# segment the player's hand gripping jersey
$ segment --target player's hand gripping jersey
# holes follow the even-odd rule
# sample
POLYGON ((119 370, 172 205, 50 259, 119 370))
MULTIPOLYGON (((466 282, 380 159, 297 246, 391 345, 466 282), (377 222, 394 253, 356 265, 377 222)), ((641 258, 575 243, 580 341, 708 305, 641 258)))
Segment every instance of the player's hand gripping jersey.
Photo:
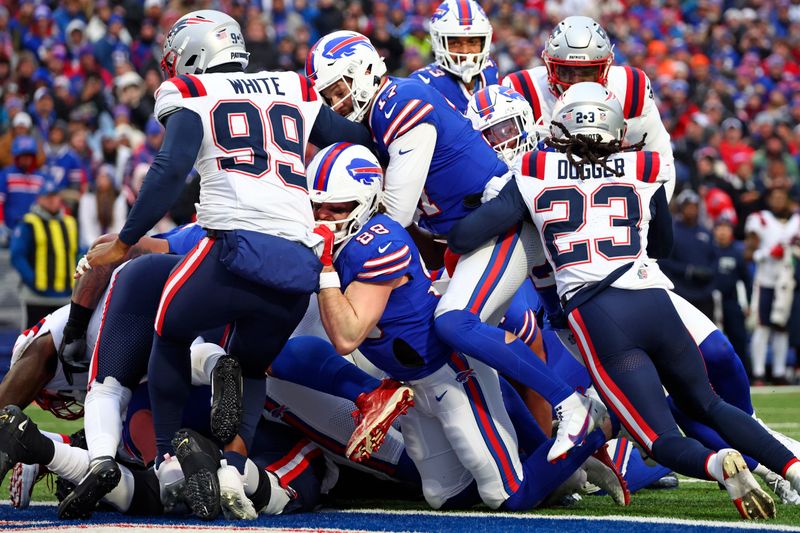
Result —
POLYGON ((436 63, 432 63, 412 73, 410 77, 418 79, 439 91, 460 113, 465 114, 472 94, 490 85, 499 84, 499 74, 497 66, 493 59, 488 58, 485 67, 475 79, 469 91, 455 76, 445 71, 436 63))
POLYGON ((443 365, 452 351, 438 339, 432 326, 433 313, 438 302, 438 295, 431 285, 431 281, 424 269, 417 249, 408 233, 393 220, 382 214, 376 214, 364 225, 361 231, 347 242, 338 254, 334 266, 340 276, 342 292, 352 282, 372 283, 388 281, 408 275, 408 281, 392 291, 381 320, 358 348, 369 361, 395 379, 406 381, 426 376, 443 365))
POLYGON ((290 72, 264 72, 248 74, 236 72, 177 76, 163 83, 156 93, 155 115, 162 124, 169 115, 181 109, 191 110, 201 118, 203 127, 203 140, 195 165, 201 177, 201 195, 196 218, 200 226, 217 230, 245 229, 274 235, 301 242, 310 246, 317 242, 312 233, 313 217, 307 197, 304 156, 310 133, 321 107, 321 102, 311 84, 305 77, 290 72))
MULTIPOLYGON (((375 98, 368 116, 368 122, 382 160, 405 155, 414 149, 405 149, 393 154, 392 144, 417 125, 428 123, 435 127, 437 135, 435 148, 419 204, 420 226, 438 235, 446 235, 454 223, 480 204, 480 198, 486 184, 492 177, 504 174, 507 170, 505 164, 497 158, 494 152, 466 118, 450 106, 441 93, 417 80, 388 77, 384 82, 375 98)), ((386 178, 388 190, 391 185, 387 183, 393 178, 390 165, 386 178)))
POLYGON ((559 296, 568 298, 584 286, 600 282, 625 265, 635 263, 613 283, 614 287, 629 289, 652 287, 672 288, 671 283, 647 254, 648 225, 655 214, 650 210, 651 201, 656 192, 670 178, 672 164, 653 152, 631 152, 612 155, 607 161, 607 166, 622 174, 619 178, 600 164, 584 166, 585 179, 580 179, 565 153, 533 151, 520 158, 516 170, 516 183, 545 246, 545 253, 554 271, 559 296))

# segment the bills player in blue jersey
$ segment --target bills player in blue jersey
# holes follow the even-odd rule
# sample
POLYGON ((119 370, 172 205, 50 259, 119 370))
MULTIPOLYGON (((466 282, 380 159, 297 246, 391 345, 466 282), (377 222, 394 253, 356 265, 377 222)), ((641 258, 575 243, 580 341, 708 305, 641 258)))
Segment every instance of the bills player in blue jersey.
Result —
POLYGON ((656 152, 641 151, 642 142, 623 148, 625 125, 621 103, 607 90, 597 83, 575 83, 560 97, 554 112, 553 145, 560 153, 530 152, 520 160, 521 176, 504 188, 500 195, 455 227, 449 244, 461 252, 479 244, 490 231, 503 231, 504 227, 530 215, 547 246, 548 260, 555 271, 558 289, 585 362, 600 393, 635 439, 660 463, 688 476, 715 480, 724 485, 743 519, 775 517, 774 501, 759 487, 738 450, 711 448, 681 434, 662 394, 662 381, 682 411, 709 424, 728 441, 780 474, 796 488, 800 485, 800 461, 747 414, 722 400, 711 388, 699 350, 680 319, 678 306, 671 300, 671 284, 650 256, 662 256, 671 246, 671 227, 664 185, 672 174, 656 152), (611 200, 619 199, 625 212, 622 223, 611 200), (630 227, 625 242, 614 228, 630 227), (567 219, 563 214, 570 207, 582 216, 567 219), (593 199, 587 210, 580 207, 589 196, 593 199), (649 242, 649 229, 655 230, 656 240, 649 242))
MULTIPOLYGON (((371 130, 380 158, 387 162, 382 200, 387 216, 405 228, 411 225, 417 213, 419 226, 444 242, 452 225, 479 205, 484 192, 501 187, 508 178, 507 169, 466 118, 451 107, 440 93, 418 80, 387 77, 384 62, 367 38, 355 32, 340 31, 325 36, 312 47, 307 58, 306 73, 333 109, 352 120, 365 122, 371 130)), ((480 250, 460 259, 450 282, 451 288, 438 303, 436 326, 439 334, 451 346, 478 359, 519 383, 539 393, 554 407, 562 420, 551 459, 561 456, 574 446, 568 435, 577 435, 587 422, 591 428, 591 401, 575 392, 547 368, 521 340, 496 328, 511 297, 523 282, 536 254, 531 225, 521 224, 503 236, 492 239, 480 250)))
POLYGON ((473 0, 445 0, 437 8, 430 20, 431 43, 435 59, 433 63, 412 73, 410 77, 418 79, 438 90, 460 113, 465 113, 471 95, 482 88, 499 83, 497 66, 489 55, 492 37, 492 29, 491 24, 479 3, 473 0))
POLYGON ((425 270, 412 238, 396 221, 378 212, 381 187, 379 164, 365 147, 338 144, 321 151, 309 167, 309 183, 316 221, 330 232, 322 259, 325 266, 320 279, 319 307, 323 324, 335 348, 344 355, 358 348, 369 361, 396 379, 403 380, 415 390, 415 407, 400 421, 407 450, 422 476, 423 492, 429 504, 435 508, 469 505, 476 502, 470 488, 475 482, 482 501, 491 507, 515 510, 532 508, 564 481, 604 442, 606 437, 599 426, 611 427, 605 419, 567 459, 553 465, 544 458, 554 442, 541 435, 539 446, 522 462, 517 449, 516 434, 504 407, 497 372, 477 360, 457 353, 439 339, 432 324, 439 296, 425 270), (371 161, 372 172, 353 173, 352 167, 364 168, 362 161, 371 161))

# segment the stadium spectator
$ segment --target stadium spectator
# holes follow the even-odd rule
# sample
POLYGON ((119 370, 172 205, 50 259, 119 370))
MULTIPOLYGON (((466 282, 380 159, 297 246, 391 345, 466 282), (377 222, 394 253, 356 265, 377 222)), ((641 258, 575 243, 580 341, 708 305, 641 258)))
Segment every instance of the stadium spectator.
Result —
POLYGON ((123 226, 128 213, 127 203, 114 184, 114 167, 108 164, 99 166, 94 183, 81 198, 78 211, 79 215, 79 244, 81 250, 88 250, 92 243, 103 234, 110 233, 118 233, 123 226))
POLYGON ((64 213, 58 187, 54 182, 49 180, 44 182, 36 195, 36 202, 24 216, 21 222, 14 231, 11 243, 11 262, 23 281, 20 296, 23 308, 22 330, 30 328, 46 315, 69 302, 74 281, 73 277, 78 249, 77 244, 77 224, 74 218, 64 213))
MULTIPOLYGON (((9 230, 13 231, 35 201, 39 191, 48 178, 40 171, 37 162, 38 146, 33 137, 23 135, 15 138, 10 151, 15 161, 0 172, 0 235, 7 235, 9 230)), ((1 236, 1 240, 8 240, 1 236)))
POLYGON ((67 141, 68 127, 64 121, 57 121, 50 130, 48 141, 44 146, 48 173, 61 190, 62 197, 69 212, 77 213, 77 205, 83 188, 86 182, 86 178, 78 155, 69 145, 67 141))
POLYGON ((712 292, 714 288, 714 278, 716 269, 715 256, 711 235, 700 223, 700 197, 696 192, 687 189, 681 192, 676 199, 678 213, 674 222, 674 244, 672 252, 668 259, 658 261, 662 269, 670 278, 675 286, 674 291, 692 304, 713 320, 713 303, 712 292))

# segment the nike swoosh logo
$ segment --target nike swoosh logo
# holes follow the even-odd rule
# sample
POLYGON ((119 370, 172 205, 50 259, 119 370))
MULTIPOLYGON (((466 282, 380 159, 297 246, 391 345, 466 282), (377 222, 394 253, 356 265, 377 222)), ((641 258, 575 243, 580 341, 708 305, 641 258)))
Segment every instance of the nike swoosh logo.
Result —
POLYGON ((384 112, 385 118, 388 119, 390 118, 397 104, 396 102, 390 109, 388 112, 384 112))
POLYGON ((424 83, 428 84, 430 83, 430 79, 422 75, 418 75, 419 79, 421 79, 424 83))
POLYGON ((382 246, 379 247, 378 250, 379 253, 383 253, 391 244, 392 243, 387 243, 382 246))
POLYGON ((441 395, 435 396, 436 401, 439 402, 440 402, 445 395, 446 395, 447 391, 446 389, 441 395))
POLYGON ((575 445, 579 445, 585 438, 589 423, 590 415, 587 415, 585 419, 582 427, 577 435, 568 435, 568 437, 575 445))
POLYGON ((401 149, 398 153, 398 155, 404 155, 412 151, 413 151, 413 149, 409 149, 404 151, 401 149))
POLYGON ((27 426, 28 422, 28 419, 24 419, 18 426, 18 428, 20 431, 24 431, 27 426))

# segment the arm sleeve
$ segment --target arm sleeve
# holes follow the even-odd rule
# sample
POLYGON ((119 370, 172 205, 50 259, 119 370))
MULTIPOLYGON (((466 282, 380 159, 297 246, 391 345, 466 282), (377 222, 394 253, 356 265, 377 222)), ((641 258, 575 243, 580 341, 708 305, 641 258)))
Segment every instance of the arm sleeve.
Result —
POLYGON ((164 216, 180 194, 184 186, 186 177, 194 164, 203 139, 203 126, 200 117, 195 113, 187 109, 181 109, 168 116, 164 141, 161 149, 155 158, 146 176, 139 195, 119 236, 120 240, 129 245, 133 245, 164 216))
POLYGON ((22 221, 16 227, 10 243, 10 247, 11 263, 20 275, 24 284, 32 288, 34 285, 34 272, 32 267, 28 261, 33 236, 30 230, 30 225, 22 221))
POLYGON ((353 122, 339 115, 328 106, 324 105, 320 108, 310 133, 309 141, 321 149, 337 142, 348 142, 365 146, 371 148, 373 143, 371 135, 369 131, 363 124, 353 122))
POLYGON ((460 221, 453 227, 448 235, 448 247, 455 253, 464 254, 474 250, 493 237, 502 233, 519 222, 525 220, 528 215, 527 207, 515 180, 511 180, 501 191, 497 197, 479 207, 460 221))
POLYGON ((666 258, 670 255, 673 245, 673 233, 672 218, 668 206, 665 187, 661 185, 651 200, 650 207, 652 218, 648 231, 648 236, 647 255, 655 259, 666 258))
POLYGON ((416 126, 394 141, 388 148, 390 159, 385 175, 382 202, 386 209, 386 214, 404 227, 409 226, 413 221, 414 216, 428 173, 437 140, 437 133, 434 125, 424 123, 416 126))

